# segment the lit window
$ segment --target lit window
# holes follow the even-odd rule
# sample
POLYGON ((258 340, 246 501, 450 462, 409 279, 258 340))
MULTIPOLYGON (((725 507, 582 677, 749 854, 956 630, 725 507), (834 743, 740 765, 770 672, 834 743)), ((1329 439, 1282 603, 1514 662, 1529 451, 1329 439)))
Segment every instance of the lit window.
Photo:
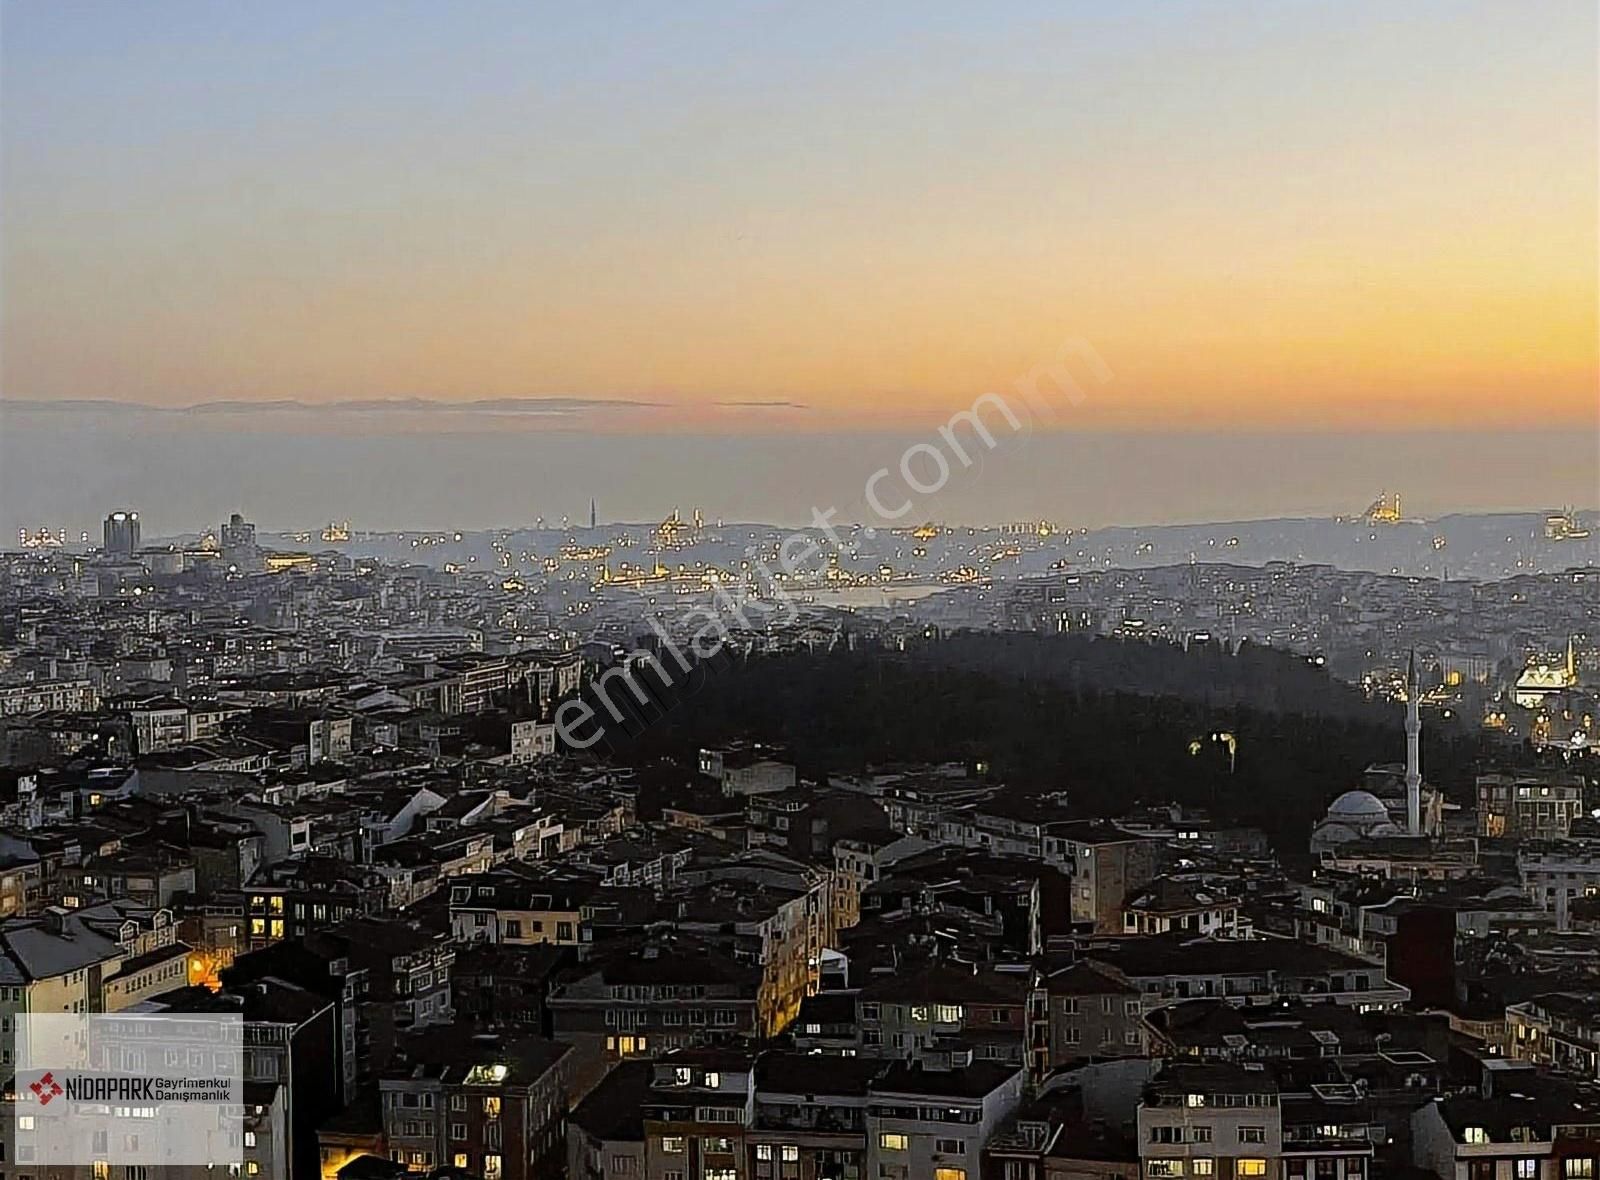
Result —
POLYGON ((881 1150, 904 1151, 908 1149, 908 1137, 904 1134, 898 1133, 882 1132, 879 1138, 879 1145, 881 1150))
POLYGON ((661 1140, 661 1149, 664 1153, 677 1154, 684 1152, 685 1148, 685 1139, 680 1136, 664 1136, 661 1140))
POLYGON ((1469 1126, 1463 1130, 1463 1142, 1467 1144, 1484 1144, 1489 1141, 1486 1131, 1482 1126, 1469 1126))
POLYGON ((1209 1158, 1195 1158, 1190 1161, 1191 1175, 1198 1177, 1208 1177, 1214 1174, 1214 1161, 1209 1158))
POLYGON ((781 1151, 781 1159, 785 1162, 797 1162, 799 1158, 799 1149, 797 1145, 783 1145, 781 1151))
POLYGON ((1205 1095, 1191 1092, 1191 1094, 1186 1095, 1186 1106, 1193 1108, 1202 1107, 1206 1105, 1205 1095))
POLYGON ((1240 1158, 1236 1164, 1236 1175, 1242 1177, 1264 1177, 1267 1172, 1267 1160, 1260 1158, 1240 1158))
POLYGON ((1147 1161, 1146 1166, 1146 1176, 1154 1180, 1170 1180, 1184 1175, 1184 1161, 1180 1158, 1154 1158, 1147 1161))
POLYGON ((1520 1158, 1515 1161, 1515 1173, 1517 1180, 1536 1180, 1538 1173, 1538 1160, 1533 1158, 1520 1158))
POLYGON ((936 1169, 934 1174, 935 1180, 966 1180, 966 1169, 954 1167, 942 1167, 936 1169))
POLYGON ((770 1161, 772 1158, 772 1145, 768 1144, 758 1144, 755 1149, 757 1161, 770 1161))

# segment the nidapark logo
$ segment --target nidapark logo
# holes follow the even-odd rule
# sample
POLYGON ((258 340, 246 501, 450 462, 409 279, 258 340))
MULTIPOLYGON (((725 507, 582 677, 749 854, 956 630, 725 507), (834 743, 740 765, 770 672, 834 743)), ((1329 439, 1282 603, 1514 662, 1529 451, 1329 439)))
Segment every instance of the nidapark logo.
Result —
POLYGON ((63 1093, 63 1088, 55 1079, 52 1071, 47 1071, 37 1079, 29 1084, 29 1088, 37 1097, 41 1106, 46 1106, 56 1097, 63 1093))

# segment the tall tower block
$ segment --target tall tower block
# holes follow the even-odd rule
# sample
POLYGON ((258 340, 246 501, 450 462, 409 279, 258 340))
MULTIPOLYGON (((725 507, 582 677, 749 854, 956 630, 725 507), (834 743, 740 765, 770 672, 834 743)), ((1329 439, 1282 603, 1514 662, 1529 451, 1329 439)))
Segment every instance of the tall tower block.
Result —
POLYGON ((1405 777, 1407 808, 1407 831, 1411 836, 1421 835, 1420 796, 1421 777, 1420 766, 1420 733, 1421 727, 1419 706, 1420 690, 1415 661, 1415 654, 1413 650, 1409 658, 1407 678, 1407 709, 1405 727, 1407 742, 1406 772, 1405 777))

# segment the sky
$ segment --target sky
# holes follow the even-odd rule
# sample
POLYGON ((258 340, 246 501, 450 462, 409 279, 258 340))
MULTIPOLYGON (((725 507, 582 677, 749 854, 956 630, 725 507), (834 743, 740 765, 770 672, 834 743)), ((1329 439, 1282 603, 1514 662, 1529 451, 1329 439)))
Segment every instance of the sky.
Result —
MULTIPOLYGON (((805 446, 826 478, 860 483, 843 440, 917 438, 986 392, 1011 390, 1068 350, 1084 395, 1048 425, 1092 450, 1094 440, 1252 437, 1281 456, 1333 435, 1399 458, 1389 467, 1445 509, 1477 494, 1457 467, 1506 432, 1541 432, 1551 486, 1524 480, 1521 507, 1592 501, 1600 374, 1597 284, 1597 8, 1590 0, 1505 3, 1236 2, 763 4, 324 3, 0 3, 0 449, 30 478, 0 476, 11 514, 79 507, 85 480, 37 462, 41 447, 93 464, 135 434, 160 445, 163 466, 225 438, 363 464, 383 441, 427 465, 416 439, 523 439, 534 454, 581 439, 585 454, 629 457, 610 477, 628 502, 663 503, 715 453, 719 481, 759 483, 771 445, 805 446), (1408 465, 1406 439, 1432 442, 1408 465)), ((1145 470, 1150 514, 1177 519, 1205 504, 1251 516, 1297 496, 1283 484, 1231 500, 1145 470)), ((1299 499, 1372 498, 1364 465, 1353 460, 1347 485, 1299 499)), ((1071 515, 1047 479, 1024 499, 1036 514, 1071 515)), ((208 510, 231 493, 221 474, 186 511, 208 510)), ((1018 498, 978 492, 960 510, 982 515, 1018 498)))

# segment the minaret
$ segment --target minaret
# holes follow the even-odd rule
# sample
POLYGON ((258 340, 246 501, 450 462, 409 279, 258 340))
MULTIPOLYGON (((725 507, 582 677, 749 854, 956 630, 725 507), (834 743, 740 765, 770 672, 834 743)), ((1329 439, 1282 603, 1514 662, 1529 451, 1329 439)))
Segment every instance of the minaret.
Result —
POLYGON ((597 511, 596 502, 592 497, 591 502, 591 509, 589 521, 589 526, 591 530, 597 528, 597 511))
POLYGON ((1407 677, 1407 709, 1405 727, 1407 742, 1407 753, 1405 782, 1406 786, 1408 835, 1421 836, 1420 795, 1421 778, 1420 765, 1420 733, 1421 727, 1419 707, 1420 690, 1416 669, 1414 649, 1410 655, 1407 677))

